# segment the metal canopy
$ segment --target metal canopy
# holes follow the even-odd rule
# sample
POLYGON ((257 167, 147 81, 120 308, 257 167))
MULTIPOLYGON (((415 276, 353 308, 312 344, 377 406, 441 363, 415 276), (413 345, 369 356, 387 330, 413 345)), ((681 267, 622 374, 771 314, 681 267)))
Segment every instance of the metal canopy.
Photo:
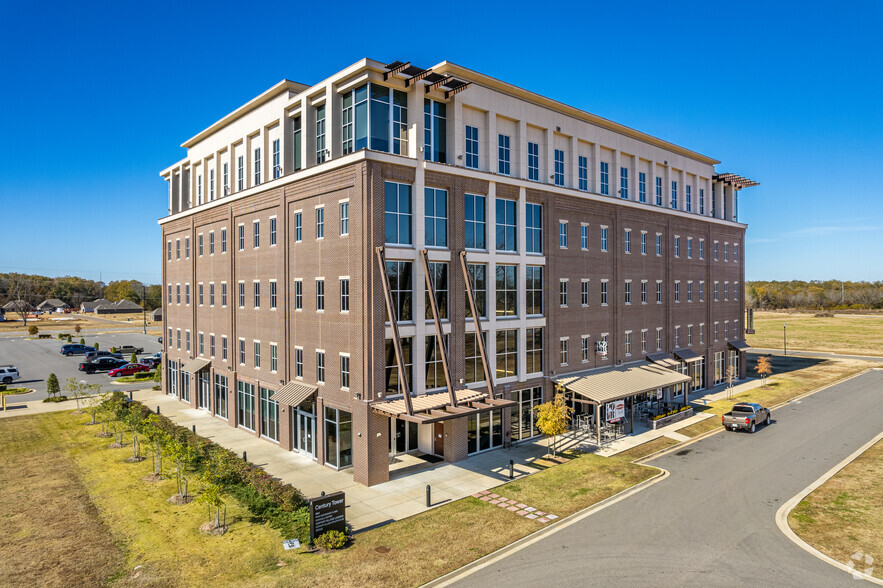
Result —
POLYGON ((741 351, 747 351, 752 347, 743 341, 728 341, 728 345, 734 349, 741 351))
POLYGON ((749 187, 758 186, 759 182, 754 181, 737 174, 731 173, 722 173, 720 174, 714 174, 712 179, 715 181, 720 181, 729 184, 738 189, 749 187))
POLYGON ((646 359, 656 364, 669 369, 675 369, 679 367, 677 360, 672 359, 666 352, 658 352, 657 353, 647 354, 646 359))
POLYGON ((641 361, 630 364, 608 368, 592 372, 584 372, 553 378, 553 382, 597 404, 618 400, 660 388, 690 382, 691 378, 647 361, 641 361))
POLYGON ((269 399, 274 400, 281 404, 291 406, 297 406, 313 394, 317 392, 318 387, 304 384, 296 381, 291 381, 276 392, 269 399))
POLYGON ((673 351, 674 355, 683 361, 688 362, 694 362, 699 360, 704 357, 689 349, 680 348, 673 351))
POLYGON ((420 424, 427 424, 489 411, 514 405, 515 401, 488 398, 486 393, 468 389, 455 391, 458 406, 452 406, 447 391, 439 392, 434 392, 412 397, 413 414, 409 414, 404 399, 390 400, 370 405, 375 413, 420 424))
POLYGON ((202 358, 198 357, 198 358, 193 359, 181 367, 181 371, 192 373, 196 373, 207 367, 211 364, 211 359, 202 358))

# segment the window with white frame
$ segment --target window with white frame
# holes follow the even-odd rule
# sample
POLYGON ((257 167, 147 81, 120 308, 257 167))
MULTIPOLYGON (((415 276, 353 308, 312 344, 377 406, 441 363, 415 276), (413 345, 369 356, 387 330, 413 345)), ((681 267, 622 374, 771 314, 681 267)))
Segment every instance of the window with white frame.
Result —
POLYGON ((270 246, 277 246, 277 217, 270 217, 270 246))
POLYGON ((239 308, 245 308, 245 285, 244 281, 240 281, 238 284, 239 293, 238 291, 239 297, 238 303, 239 308))
MULTIPOLYGON (((543 239, 542 217, 543 215, 542 204, 527 202, 525 206, 526 208, 526 252, 541 254, 543 251, 542 237, 543 239)), ((498 210, 498 220, 499 218, 499 208, 498 210)))
POLYGON ((273 166, 272 175, 273 179, 279 178, 282 174, 282 171, 280 157, 280 139, 276 139, 272 141, 272 168, 273 166))
POLYGON ((301 379, 303 378, 303 369, 304 365, 303 358, 303 348, 295 348, 295 377, 301 379))
POLYGON ((202 204, 203 200, 203 189, 202 174, 197 174, 197 204, 202 204))
POLYGON ((253 281, 253 287, 254 309, 260 309, 260 281, 253 281))
POLYGON ((448 241, 448 226, 447 191, 441 189, 425 187, 425 206, 424 210, 425 226, 425 244, 430 247, 439 247, 443 248, 447 247, 448 241))
POLYGON ((688 259, 692 259, 693 246, 692 248, 693 239, 691 237, 687 237, 687 257, 688 259))
POLYGON ((608 284, 607 280, 602 280, 600 284, 600 299, 602 307, 608 305, 608 284))
POLYGON ((567 307, 567 293, 568 279, 560 279, 559 286, 559 302, 561 307, 567 307))
POLYGON ((641 334, 641 352, 642 354, 647 353, 647 329, 642 329, 641 334))
POLYGON ((389 244, 412 245, 412 212, 411 185, 392 182, 385 182, 385 242, 389 244))
POLYGON ((560 354, 559 361, 560 365, 568 365, 568 345, 569 339, 566 337, 562 337, 560 340, 560 354))
POLYGON ((692 347, 693 343, 693 325, 688 325, 687 330, 687 345, 692 347))
MULTIPOLYGON (((483 264, 468 264, 467 269, 472 287, 474 301, 477 312, 480 318, 487 318, 487 292, 488 288, 487 275, 487 265, 483 264)), ((526 281, 528 309, 531 308, 532 269, 531 265, 526 267, 527 275, 526 281)), ((465 305, 466 316, 471 318, 473 314, 468 299, 465 305)), ((541 288, 541 278, 539 287, 541 288)))
POLYGON ((237 159, 237 190, 240 191, 244 190, 244 156, 240 155, 237 159))
POLYGON ((518 266, 498 264, 496 267, 496 316, 501 317, 512 317, 517 316, 517 309, 518 287, 517 272, 518 266))
POLYGON ((203 307, 204 303, 204 287, 203 283, 198 283, 198 305, 203 307))
POLYGON ((215 304, 215 285, 212 281, 209 284, 209 304, 212 308, 215 304))
POLYGON ((536 143, 528 142, 528 179, 534 181, 539 181, 539 145, 536 143))
POLYGON ((324 279, 316 278, 316 303, 317 311, 324 311, 325 308, 324 301, 325 298, 324 279))
POLYGON ((516 201, 508 199, 496 198, 496 251, 517 251, 517 242, 516 238, 517 228, 516 201))
POLYGON ((227 283, 222 281, 221 286, 221 306, 226 308, 227 304, 227 283))
POLYGON ((222 228, 221 231, 221 253, 224 254, 227 252, 227 232, 226 228, 222 228))
POLYGON ((253 161, 254 167, 254 185, 256 186, 261 183, 261 148, 254 148, 254 157, 253 161))
POLYGON ((203 256, 203 234, 199 232, 197 240, 198 256, 201 257, 203 256))
POLYGON ((325 351, 316 351, 316 359, 317 373, 316 378, 318 383, 325 383, 325 351))
POLYGON ((498 134, 498 173, 509 176, 511 172, 511 161, 510 138, 508 135, 498 134))
POLYGON ((639 172, 639 180, 638 184, 639 194, 639 202, 643 203, 647 203, 646 180, 646 176, 645 172, 639 172))
POLYGON ((554 182, 556 186, 564 186, 565 170, 565 154, 564 150, 554 149, 554 182))
POLYGON ((589 229, 588 224, 582 223, 580 227, 580 231, 581 249, 584 250, 588 250, 589 246, 589 229))
POLYGON ((698 294, 699 302, 704 302, 704 281, 700 281, 699 284, 699 289, 698 294))
POLYGON ((727 262, 729 261, 729 245, 728 243, 724 243, 724 261, 727 262))
POLYGON ((584 191, 588 191, 588 158, 584 156, 578 156, 578 186, 579 190, 584 191))
MULTIPOLYGON (((429 262, 429 276, 435 292, 435 298, 440 320, 444 320, 449 318, 448 307, 449 289, 448 264, 443 262, 429 262)), ((425 291, 425 315, 428 320, 432 319, 432 312, 430 304, 429 292, 425 291)))
POLYGON ((590 352, 589 337, 585 334, 581 339, 581 356, 583 362, 588 362, 590 359, 590 352))
POLYGON ((349 202, 342 202, 339 204, 340 222, 340 235, 345 236, 349 234, 349 202))
POLYGON ((228 344, 227 336, 225 335, 224 334, 221 338, 222 355, 222 359, 223 361, 227 361, 228 344))
POLYGON ((739 282, 734 282, 733 287, 733 299, 736 301, 740 300, 739 299, 739 282))
POLYGON ((719 282, 714 282, 713 291, 713 301, 715 302, 719 301, 719 282))
POLYGON ((655 246, 655 252, 656 256, 661 256, 662 254, 662 234, 660 233, 656 233, 655 246))
POLYGON ((620 167, 620 197, 623 199, 629 199, 628 182, 628 168, 624 167, 620 167))
POLYGON ((705 196, 704 189, 700 188, 699 191, 699 214, 705 215, 705 196))
POLYGON ((680 237, 675 235, 674 240, 674 257, 679 258, 680 256, 680 237))
POLYGON ((624 229, 624 251, 627 255, 631 253, 631 229, 624 229))
POLYGON ((631 305, 631 281, 627 279, 624 283, 624 301, 626 305, 631 305))
POLYGON ((699 345, 704 344, 704 323, 700 323, 699 328, 699 345))
POLYGON ((646 305, 647 301, 647 281, 642 279, 641 284, 641 303, 646 305))
POLYGON ((272 311, 277 309, 277 280, 270 280, 269 285, 270 283, 270 307, 272 311))
POLYGON ((467 249, 477 249, 484 250, 487 248, 486 239, 486 196, 482 195, 467 194, 464 195, 465 207, 464 215, 465 241, 465 245, 467 249))
POLYGON ((324 207, 320 206, 315 209, 316 225, 316 239, 324 239, 324 226, 325 222, 324 217, 324 207))
POLYGON ((316 138, 315 142, 316 154, 316 164, 320 164, 325 162, 327 157, 326 150, 326 126, 325 105, 323 104, 316 107, 315 114, 315 130, 316 138))
POLYGON ((294 281, 295 291, 295 295, 294 299, 295 305, 295 310, 303 310, 303 284, 302 280, 298 279, 294 281))
POLYGON ((246 360, 245 339, 243 338, 239 338, 239 365, 245 365, 246 360))
POLYGON ((689 303, 693 302, 693 282, 688 280, 687 285, 687 302, 689 303))
POLYGON ((674 284, 674 302, 679 304, 680 300, 680 281, 676 280, 674 284))
POLYGON ((662 281, 657 279, 656 284, 656 303, 661 305, 662 301, 662 281))
POLYGON ((609 162, 599 161, 600 181, 600 193, 603 195, 609 195, 609 162))
POLYGON ((350 301, 349 286, 350 282, 349 278, 340 278, 340 308, 341 312, 349 312, 349 305, 350 301))
POLYGON ((465 167, 472 169, 478 169, 479 139, 479 132, 478 128, 470 125, 465 125, 465 167))
POLYGON ((277 344, 271 342, 270 347, 270 368, 271 372, 278 372, 278 351, 277 344))
POLYGON ((600 247, 602 252, 606 252, 608 249, 608 229, 605 225, 600 228, 600 247))
POLYGON ((675 326, 674 330, 675 336, 674 346, 676 349, 680 347, 680 331, 681 327, 679 326, 675 326))
POLYGON ((671 209, 678 209, 678 198, 677 181, 671 181, 671 209))
POLYGON ((568 225, 567 221, 559 221, 559 247, 566 249, 567 247, 567 231, 568 225))
POLYGON ((661 351, 662 349, 662 328, 657 326, 656 331, 656 345, 657 351, 661 351))
POLYGON ((210 231, 208 235, 209 237, 208 242, 209 240, 209 255, 214 255, 215 251, 215 240, 214 231, 210 231))
POLYGON ((716 261, 719 259, 719 242, 715 241, 713 247, 713 260, 716 261))
POLYGON ((640 242, 640 247, 641 253, 642 255, 646 255, 647 249, 647 234, 645 231, 641 231, 640 242))
POLYGON ((222 196, 227 196, 230 190, 229 185, 229 162, 224 162, 222 168, 222 196))
POLYGON ((581 279, 581 306, 589 306, 589 279, 581 279))
POLYGON ((302 242, 303 220, 302 212, 296 212, 294 216, 295 223, 295 242, 302 242))
POLYGON ((630 356, 632 352, 632 332, 626 330, 624 340, 624 350, 626 356, 630 356))
POLYGON ((245 247, 245 231, 244 224, 238 224, 238 247, 239 251, 244 251, 245 247))
POLYGON ((424 155, 427 160, 442 163, 446 163, 446 132, 447 127, 446 116, 446 103, 424 98, 424 155))
POLYGON ((657 206, 663 206, 663 190, 662 177, 657 176, 655 179, 655 190, 656 202, 655 202, 657 206))
POLYGON ((692 212, 692 186, 686 184, 685 189, 685 208, 686 212, 692 212))
POLYGON ((260 245, 260 220, 253 220, 253 246, 256 250, 260 245))
POLYGON ((348 390, 350 386, 350 355, 341 353, 340 356, 340 377, 341 389, 348 390))
POLYGON ((526 284, 526 314, 529 316, 541 316, 543 313, 543 266, 531 266, 529 265, 525 267, 526 276, 525 280, 526 284))
POLYGON ((253 365, 255 369, 259 369, 261 366, 261 345, 260 341, 255 340, 253 343, 253 358, 254 362, 253 365))

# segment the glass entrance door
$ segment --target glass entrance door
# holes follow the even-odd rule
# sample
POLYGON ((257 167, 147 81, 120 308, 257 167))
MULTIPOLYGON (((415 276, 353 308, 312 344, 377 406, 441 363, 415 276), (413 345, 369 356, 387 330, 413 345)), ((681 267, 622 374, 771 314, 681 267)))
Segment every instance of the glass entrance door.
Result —
POLYGON ((402 420, 394 418, 390 420, 391 431, 390 444, 390 456, 413 451, 418 450, 418 427, 417 423, 402 420))
POLYGON ((197 392, 197 407, 204 410, 210 410, 210 382, 208 373, 205 371, 200 371, 197 376, 198 391, 197 392))
POLYGON ((296 413, 295 426, 295 449, 300 452, 312 457, 316 456, 315 445, 315 429, 316 419, 315 415, 299 411, 296 413))

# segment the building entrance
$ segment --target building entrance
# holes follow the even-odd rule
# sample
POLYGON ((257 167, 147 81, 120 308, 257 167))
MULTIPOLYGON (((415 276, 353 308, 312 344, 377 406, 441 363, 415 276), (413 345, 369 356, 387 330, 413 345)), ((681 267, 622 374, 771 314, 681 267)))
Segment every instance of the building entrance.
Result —
POLYGON ((390 456, 415 451, 418 449, 418 424, 394 418, 390 420, 390 456))
POLYGON ((293 450, 303 454, 313 459, 316 459, 316 423, 315 404, 314 400, 310 398, 301 403, 298 407, 290 407, 293 413, 292 428, 293 450))

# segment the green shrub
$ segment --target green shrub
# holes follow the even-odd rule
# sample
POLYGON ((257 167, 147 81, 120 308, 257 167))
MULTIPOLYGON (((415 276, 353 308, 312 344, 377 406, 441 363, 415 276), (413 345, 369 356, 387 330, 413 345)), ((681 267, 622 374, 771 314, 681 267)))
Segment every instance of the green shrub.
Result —
POLYGON ((113 346, 110 348, 110 352, 112 353, 116 353, 116 348, 117 347, 113 346))
POLYGON ((64 395, 59 395, 61 396, 48 397, 41 402, 48 403, 53 403, 62 402, 68 400, 68 397, 64 395))
POLYGON ((7 385, 5 384, 0 384, 0 392, 3 392, 7 390, 7 385))
POLYGON ((72 338, 71 335, 67 335, 66 339, 67 343, 71 343, 72 342, 72 338))
POLYGON ((162 365, 158 364, 153 373, 153 381, 161 384, 162 378, 161 366, 162 365))
POLYGON ((50 373, 47 379, 46 384, 46 388, 47 394, 51 397, 55 396, 60 392, 60 388, 59 383, 57 377, 54 373, 50 373))
POLYGON ((137 353, 132 353, 130 359, 130 363, 138 363, 137 353))
POLYGON ((99 343, 97 342, 96 341, 93 345, 93 347, 95 350, 99 350, 99 343))
POLYGON ((334 550, 343 548, 347 542, 347 536, 343 533, 339 531, 329 531, 315 538, 315 543, 317 547, 329 550, 334 550))
POLYGON ((85 345, 85 341, 84 338, 80 338, 79 342, 81 345, 85 345))
POLYGON ((38 334, 39 330, 37 326, 36 325, 32 325, 28 327, 28 333, 33 336, 34 335, 38 334))

